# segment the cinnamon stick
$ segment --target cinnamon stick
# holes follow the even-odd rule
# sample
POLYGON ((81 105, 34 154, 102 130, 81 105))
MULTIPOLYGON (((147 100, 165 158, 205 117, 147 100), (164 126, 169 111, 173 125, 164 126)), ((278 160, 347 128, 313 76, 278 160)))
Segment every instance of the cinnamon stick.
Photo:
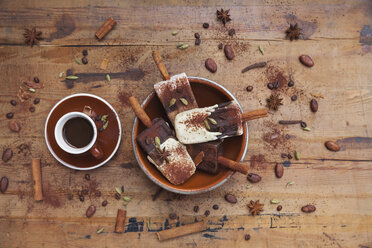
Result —
POLYGON ((111 17, 106 20, 106 21, 98 30, 95 35, 99 40, 103 38, 116 24, 116 21, 111 17))
POLYGON ((144 110, 143 109, 137 100, 134 96, 130 96, 129 98, 129 102, 133 110, 137 116, 143 123, 145 125, 148 127, 150 127, 152 124, 151 120, 144 110))
POLYGON ((120 233, 124 232, 124 226, 126 215, 126 211, 121 209, 118 209, 117 214, 115 227, 115 231, 116 233, 120 233))
POLYGON ((251 120, 260 118, 267 117, 268 113, 268 110, 265 108, 261 109, 260 109, 248 112, 242 114, 242 122, 251 120))
POLYGON ((170 78, 170 76, 166 68, 163 60, 158 50, 154 50, 152 53, 153 58, 155 62, 156 63, 159 70, 165 80, 169 80, 170 78))
POLYGON ((201 222, 198 222, 182 226, 174 228, 161 231, 156 233, 157 236, 160 241, 166 240, 179 237, 190 234, 203 231, 207 228, 206 223, 203 221, 199 221, 201 222))
POLYGON ((38 158, 33 158, 32 161, 32 173, 33 177, 34 193, 34 199, 35 201, 39 201, 43 200, 42 185, 41 180, 41 176, 40 159, 38 158))
POLYGON ((240 172, 241 173, 245 175, 248 174, 248 167, 237 162, 221 156, 219 156, 218 159, 219 164, 220 164, 234 171, 240 172))
POLYGON ((248 66, 242 70, 242 73, 244 73, 250 70, 257 68, 262 68, 266 66, 268 64, 265 62, 258 62, 260 63, 255 63, 249 66, 248 66))

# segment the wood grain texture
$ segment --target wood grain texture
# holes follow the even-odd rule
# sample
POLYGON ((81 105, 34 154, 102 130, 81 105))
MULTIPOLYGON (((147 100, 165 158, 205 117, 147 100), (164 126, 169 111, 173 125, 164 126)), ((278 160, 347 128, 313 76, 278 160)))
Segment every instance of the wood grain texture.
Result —
POLYGON ((13 148, 13 158, 6 163, 0 161, 0 175, 9 177, 9 187, 5 194, 0 194, 0 247, 246 247, 372 247, 372 70, 371 38, 372 34, 372 3, 366 0, 344 1, 230 1, 87 1, 7 1, 0 1, 0 151, 8 147, 13 148), (244 175, 236 174, 220 188, 205 194, 178 197, 172 193, 163 191, 155 202, 151 197, 159 189, 145 175, 136 163, 131 144, 131 130, 134 116, 126 97, 133 93, 140 102, 153 90, 153 84, 162 79, 151 54, 154 49, 159 49, 170 75, 186 71, 187 75, 208 78, 221 84, 233 93, 246 111, 263 108, 271 92, 265 86, 277 76, 288 82, 290 75, 296 84, 293 88, 282 87, 279 92, 285 104, 266 118, 249 121, 249 150, 242 163, 250 167, 250 171, 262 175, 262 181, 248 189, 249 183, 244 175), (103 97, 114 106, 120 116, 123 132, 122 142, 118 152, 108 164, 89 173, 92 180, 84 180, 85 172, 71 170, 60 165, 47 150, 44 139, 44 124, 48 113, 54 104, 63 97, 77 92, 87 92, 103 97), (41 99, 34 113, 29 113, 30 101, 13 107, 8 101, 16 98, 19 86, 24 80, 31 80, 37 75, 46 86, 31 95, 41 99), (208 227, 207 231, 159 243, 154 232, 205 219, 208 227), (31 161, 33 157, 41 157, 44 201, 35 203, 33 196, 31 161), (123 201, 114 199, 115 187, 125 186, 125 194, 132 199, 126 207, 125 234, 114 233, 117 208, 124 208, 123 201), (28 27, 35 26, 43 32, 44 40, 32 49, 24 45, 22 34, 26 23, 28 27), (284 39, 284 32, 291 21, 296 21, 303 27, 306 39, 292 42, 284 39), (101 42, 94 38, 95 32, 110 15, 118 22, 115 27, 101 42), (233 21, 224 26, 216 21, 215 10, 220 7, 230 9, 233 21), (250 200, 259 200, 265 204, 262 216, 249 216, 247 206, 250 200), (277 124, 281 119, 303 119, 312 130, 304 132, 298 125, 284 126, 277 124), (12 111, 23 129, 18 133, 10 132, 5 114, 12 111), (83 188, 98 189, 103 194, 99 197, 87 196, 84 202, 79 201, 77 192, 83 188), (222 50, 216 48, 219 43, 232 44, 236 57, 231 61, 227 60, 222 50), (309 69, 300 64, 298 56, 305 53, 312 56, 316 66, 309 69), (59 72, 78 74, 80 78, 71 85, 58 78, 59 72), (267 61, 269 66, 242 74, 241 70, 252 63, 267 61), (205 69, 204 60, 210 57, 218 64, 218 71, 213 74, 205 69), (336 153, 328 151, 324 146, 326 140, 335 140, 342 148, 336 153), (73 55, 80 57, 84 48, 89 52, 87 65, 77 65, 73 55), (298 150, 302 159, 285 162, 280 153, 292 153, 298 150), (315 115, 308 107, 313 94, 318 95, 319 110, 315 115), (284 177, 277 179, 274 173, 275 163, 284 163, 285 168, 284 177), (233 206, 223 199, 226 192, 235 194, 239 202, 233 206), (307 204, 316 204, 317 211, 311 214, 301 213, 301 207, 307 204), (93 203, 97 208, 95 215, 89 219, 85 217, 86 208, 93 203), (270 203, 270 199, 278 199, 283 207, 281 212, 276 211, 276 205, 270 203), (193 46, 195 31, 201 35, 201 46, 193 46), (180 41, 191 45, 187 50, 180 50, 175 47, 180 41), (106 70, 99 69, 103 59, 110 60, 106 70), (236 28, 236 37, 227 36, 227 29, 236 28), (202 22, 210 22, 210 29, 202 29, 202 22), (177 213, 177 220, 169 220, 169 213, 177 213), (244 234, 251 234, 251 241, 244 241, 244 234), (265 50, 264 56, 257 50, 260 44, 265 50), (210 217, 204 217, 204 210, 211 210, 210 217), (105 198, 109 202, 105 208, 100 205, 105 198), (192 212, 195 205, 201 206, 198 213, 192 212), (290 98, 294 93, 299 97, 293 103, 290 98), (249 85, 254 87, 251 93, 244 89, 249 85), (111 82, 105 80, 105 74, 110 74, 111 82), (173 30, 180 30, 176 36, 170 35, 173 30), (294 181, 293 186, 285 187, 288 181, 294 181), (214 204, 220 205, 218 210, 211 209, 214 204), (102 226, 105 231, 96 234, 102 226), (284 139, 286 134, 292 137, 288 140, 284 139))

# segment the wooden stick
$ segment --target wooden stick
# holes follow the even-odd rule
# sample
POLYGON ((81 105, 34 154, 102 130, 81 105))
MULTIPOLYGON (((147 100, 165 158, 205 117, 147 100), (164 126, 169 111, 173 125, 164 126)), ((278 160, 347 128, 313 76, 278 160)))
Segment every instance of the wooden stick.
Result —
POLYGON ((34 199, 35 201, 39 201, 43 200, 42 186, 41 177, 40 159, 38 158, 33 158, 32 161, 32 173, 33 177, 34 193, 34 199))
POLYGON ((126 211, 121 209, 118 209, 117 214, 116 220, 115 231, 116 233, 120 233, 124 232, 124 226, 126 215, 126 211))
POLYGON ((193 159, 195 166, 197 166, 202 162, 205 155, 203 151, 202 151, 196 155, 193 159))
POLYGON ((116 21, 111 17, 106 20, 106 21, 98 30, 95 35, 99 40, 103 38, 116 24, 116 21))
POLYGON ((155 62, 156 63, 159 70, 165 80, 169 80, 170 78, 170 76, 166 68, 163 60, 158 50, 154 50, 152 53, 153 58, 155 62))
POLYGON ((237 162, 229 159, 222 156, 219 156, 218 159, 219 164, 220 164, 230 169, 241 173, 247 175, 248 173, 248 167, 237 162))
POLYGON ((130 104, 132 108, 137 116, 142 122, 142 123, 148 127, 150 127, 152 124, 151 120, 144 110, 143 109, 137 100, 134 96, 130 96, 129 99, 130 104))
POLYGON ((182 226, 174 228, 161 231, 156 233, 157 236, 160 241, 166 240, 179 237, 193 233, 204 231, 207 227, 206 228, 206 223, 203 221, 199 221, 201 222, 198 222, 182 226))
POLYGON ((242 122, 251 120, 260 118, 267 117, 268 113, 268 110, 265 108, 261 109, 260 109, 248 112, 242 114, 242 122))

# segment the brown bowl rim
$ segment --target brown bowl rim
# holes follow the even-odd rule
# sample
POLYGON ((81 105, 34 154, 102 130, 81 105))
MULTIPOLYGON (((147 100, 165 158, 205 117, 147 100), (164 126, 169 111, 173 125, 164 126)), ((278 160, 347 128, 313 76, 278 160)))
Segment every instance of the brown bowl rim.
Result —
MULTIPOLYGON (((135 117, 133 124, 132 133, 132 146, 137 162, 140 166, 140 167, 150 180, 162 188, 171 192, 179 194, 187 194, 187 195, 204 193, 213 190, 222 185, 234 174, 234 171, 229 171, 221 181, 221 179, 211 186, 207 188, 199 189, 201 190, 195 189, 189 190, 170 187, 170 186, 165 184, 160 181, 150 173, 142 163, 138 155, 137 147, 136 143, 135 134, 138 128, 138 117, 135 117)), ((198 81, 198 83, 202 83, 211 84, 214 86, 224 94, 225 94, 238 103, 240 110, 244 113, 243 109, 239 102, 231 92, 221 85, 211 80, 205 78, 199 77, 188 76, 189 79, 198 81)), ((249 135, 247 121, 244 125, 243 138, 244 136, 244 149, 240 151, 240 156, 237 161, 241 161, 245 156, 247 152, 248 146, 249 135)), ((155 93, 153 90, 146 98, 141 105, 143 108, 153 96, 155 93)))

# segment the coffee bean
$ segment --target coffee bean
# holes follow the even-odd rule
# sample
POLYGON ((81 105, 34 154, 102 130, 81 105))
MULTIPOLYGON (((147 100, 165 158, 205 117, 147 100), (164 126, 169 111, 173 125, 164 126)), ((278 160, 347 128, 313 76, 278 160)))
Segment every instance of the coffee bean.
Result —
POLYGON ((229 45, 225 45, 224 50, 225 55, 228 60, 231 60, 235 57, 234 52, 231 46, 229 45))
POLYGON ((95 194, 96 197, 100 197, 102 195, 101 191, 96 191, 95 194))
POLYGON ((121 191, 124 192, 124 186, 122 184, 121 189, 121 191))
POLYGON ((291 79, 288 83, 289 88, 290 87, 293 87, 294 85, 294 83, 291 79))
POLYGON ((219 208, 219 207, 216 203, 215 206, 214 204, 212 208, 215 210, 218 210, 219 208))
POLYGON ((107 206, 108 203, 107 200, 105 200, 102 202, 102 206, 105 206, 103 207, 107 206))
POLYGON ((35 112, 35 106, 34 108, 33 106, 29 108, 30 113, 31 112, 35 112))
POLYGON ((309 55, 301 55, 299 58, 300 62, 304 65, 308 67, 311 67, 315 64, 314 63, 312 59, 309 55))
POLYGON ((325 145, 328 150, 336 152, 340 150, 340 146, 336 143, 332 141, 328 141, 324 143, 326 144, 325 145))
POLYGON ((14 113, 12 112, 10 112, 6 114, 6 118, 11 119, 14 117, 14 113))
POLYGON ((90 175, 89 174, 85 174, 84 178, 89 181, 90 179, 90 175))
POLYGON ((8 125, 11 131, 15 132, 19 132, 21 128, 20 124, 17 122, 13 120, 9 121, 8 125))
POLYGON ((300 209, 304 212, 307 213, 311 213, 315 211, 316 209, 317 208, 313 205, 308 205, 304 206, 300 209))
POLYGON ((237 198, 233 195, 229 193, 228 192, 225 196, 225 200, 230 203, 235 204, 237 203, 237 198))
POLYGON ((199 33, 195 33, 194 36, 196 39, 200 39, 200 34, 199 33))
POLYGON ((37 103, 38 105, 40 101, 40 98, 35 98, 33 102, 36 106, 37 103))
POLYGON ((250 240, 251 237, 248 233, 247 235, 246 233, 245 238, 246 241, 250 240))
POLYGON ((88 64, 88 59, 85 57, 82 58, 82 63, 84 64, 88 64))
POLYGON ((4 176, 4 177, 1 178, 0 183, 0 191, 1 193, 5 193, 6 189, 7 190, 9 182, 8 178, 4 176))
POLYGON ((303 120, 300 124, 302 128, 306 128, 307 126, 306 122, 303 122, 303 120))
POLYGON ((256 183, 260 182, 262 178, 258 175, 253 173, 249 173, 247 177, 247 180, 252 183, 256 183))
POLYGON ((285 137, 288 141, 291 137, 289 134, 286 134, 285 137))
POLYGON ((274 87, 275 86, 271 83, 268 83, 267 86, 271 91, 274 87))
POLYGON ((91 206, 90 205, 86 211, 86 216, 89 218, 93 216, 96 211, 96 207, 92 205, 91 206))
POLYGON ((222 49, 223 48, 223 44, 221 42, 218 46, 219 49, 222 49))
POLYGON ((88 55, 88 51, 87 50, 83 50, 82 52, 83 56, 87 56, 88 55))
POLYGON ((177 218, 177 215, 175 213, 171 213, 170 215, 169 213, 169 218, 172 220, 177 218))
POLYGON ((84 202, 84 197, 85 196, 81 195, 80 194, 79 199, 81 202, 84 202))
POLYGON ((209 27, 209 23, 203 23, 203 28, 208 29, 209 27))
POLYGON ((282 209, 282 205, 278 205, 277 207, 277 211, 281 211, 282 209))
POLYGON ((282 153, 281 156, 283 158, 287 158, 287 154, 286 153, 282 153))
POLYGON ((281 163, 277 163, 275 167, 275 174, 277 178, 281 178, 283 176, 284 172, 284 168, 282 164, 281 163))
POLYGON ((11 148, 6 148, 3 153, 2 158, 3 161, 5 162, 9 161, 12 157, 13 156, 13 152, 11 148))
POLYGON ((249 92, 251 92, 253 90, 253 86, 247 86, 246 90, 249 92))
POLYGON ((38 77, 34 77, 34 81, 35 83, 39 83, 39 78, 38 77))
POLYGON ((318 111, 318 104, 316 100, 314 99, 313 98, 310 102, 310 107, 312 112, 314 112, 314 113, 318 111))
POLYGON ((195 45, 197 45, 197 46, 201 44, 201 40, 199 39, 195 39, 195 45))
POLYGON ((15 100, 11 100, 10 103, 12 106, 16 106, 17 104, 17 102, 15 100))
POLYGON ((229 37, 230 36, 233 36, 235 33, 235 29, 230 29, 228 32, 229 37))
POLYGON ((116 193, 115 194, 115 198, 118 200, 120 200, 120 194, 116 193))
POLYGON ((199 210, 199 206, 194 206, 193 210, 196 214, 199 210))
POLYGON ((210 215, 210 211, 208 210, 206 210, 204 214, 206 217, 210 215))
POLYGON ((209 58, 205 61, 205 66, 210 72, 215 73, 217 70, 217 65, 213 59, 209 58))
POLYGON ((273 85, 274 87, 274 89, 278 89, 279 87, 279 81, 275 81, 273 85))
POLYGON ((83 189, 82 192, 83 195, 88 195, 89 191, 87 189, 83 189))
POLYGON ((289 158, 287 159, 292 159, 293 157, 289 152, 287 156, 289 158))
POLYGON ((292 101, 296 101, 297 99, 297 95, 293 95, 291 98, 292 101))

